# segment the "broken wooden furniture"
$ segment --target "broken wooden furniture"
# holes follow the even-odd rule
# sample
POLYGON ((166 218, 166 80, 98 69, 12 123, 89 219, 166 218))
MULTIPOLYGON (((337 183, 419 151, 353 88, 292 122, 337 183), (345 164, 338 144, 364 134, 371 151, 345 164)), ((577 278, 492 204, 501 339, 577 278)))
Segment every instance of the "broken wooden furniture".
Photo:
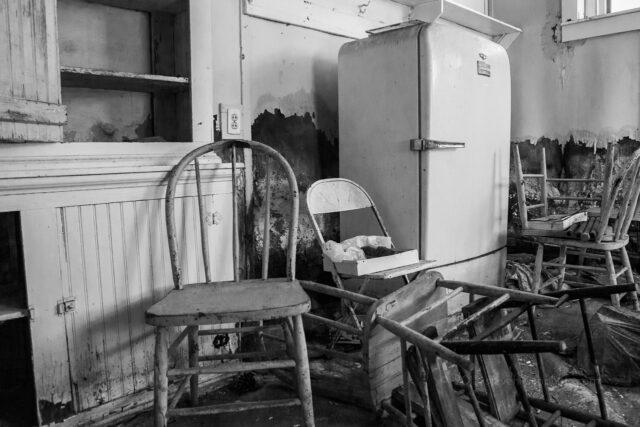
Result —
MULTIPOLYGON (((445 324, 446 320, 446 305, 449 300, 466 291, 475 295, 496 297, 498 305, 508 300, 514 301, 553 304, 557 303, 557 298, 498 287, 447 281, 436 271, 426 271, 420 273, 413 281, 397 290, 378 299, 362 295, 358 293, 312 282, 301 281, 301 285, 309 292, 317 292, 367 306, 362 331, 329 319, 324 320, 330 325, 358 335, 362 341, 361 350, 348 353, 313 345, 309 346, 310 350, 322 352, 331 359, 327 362, 323 371, 311 369, 312 384, 314 393, 323 394, 375 410, 388 409, 392 391, 407 381, 407 370, 402 367, 407 342, 469 370, 471 362, 454 354, 436 342, 424 337, 421 333, 429 326, 445 324), (331 371, 335 360, 342 360, 348 368, 338 374, 331 371), (454 289, 446 294, 445 289, 454 289)), ((474 320, 469 320, 459 324, 446 335, 462 329, 474 320)), ((318 320, 319 316, 312 315, 310 320, 318 320)))
MULTIPOLYGON (((602 274, 607 285, 617 285, 619 277, 624 274, 628 283, 635 284, 633 274, 626 247, 629 241, 628 230, 634 217, 640 192, 640 150, 636 150, 618 172, 614 172, 614 144, 608 146, 602 194, 597 200, 592 197, 547 197, 547 182, 594 182, 599 180, 555 178, 547 178, 544 149, 540 150, 542 154, 541 174, 524 174, 517 143, 514 147, 514 156, 519 208, 522 224, 522 235, 531 237, 537 244, 533 291, 538 292, 553 284, 556 290, 561 288, 563 283, 578 287, 598 285, 598 283, 588 283, 578 275, 576 280, 565 280, 566 269, 602 274), (564 231, 532 230, 528 228, 528 210, 541 208, 544 216, 548 213, 547 199, 553 198, 562 200, 597 201, 600 209, 590 209, 588 220, 564 231), (530 206, 526 204, 524 181, 528 178, 541 179, 541 204, 530 206), (559 247, 559 258, 551 261, 544 261, 544 251, 547 246, 559 247), (549 267, 559 272, 543 282, 542 270, 549 267), (583 265, 583 259, 604 261, 604 266, 583 265), (567 263, 567 255, 575 255, 580 258, 577 264, 567 263), (617 267, 613 256, 617 251, 622 265, 617 267)), ((636 310, 640 310, 636 291, 631 291, 630 295, 636 310)), ((615 306, 620 307, 620 295, 614 294, 611 301, 615 306)))
MULTIPOLYGON (((495 359, 504 357, 510 366, 511 374, 517 380, 512 353, 562 352, 567 347, 562 341, 538 341, 534 330, 532 341, 496 340, 496 333, 522 314, 538 304, 558 304, 560 299, 509 289, 455 281, 439 280, 435 285, 461 292, 484 296, 463 308, 464 317, 459 322, 431 326, 422 331, 423 335, 462 356, 473 355, 478 358, 484 373, 494 367, 495 359), (465 330, 469 331, 470 340, 454 340, 450 338, 465 330), (493 316, 500 321, 485 329, 482 325, 487 316, 493 316), (504 317, 501 312, 504 307, 514 307, 515 311, 504 317)), ((468 366, 456 363, 469 402, 458 400, 441 357, 428 349, 418 348, 408 348, 406 365, 413 383, 413 391, 408 393, 409 387, 406 383, 401 393, 406 415, 412 412, 412 401, 415 400, 424 424, 431 425, 432 418, 435 425, 453 427, 461 427, 469 422, 480 425, 500 425, 499 419, 513 418, 516 414, 512 411, 507 414, 500 410, 507 400, 519 408, 520 402, 528 416, 527 421, 532 422, 533 416, 527 397, 519 383, 517 390, 503 387, 504 379, 493 373, 485 387, 496 395, 492 402, 491 415, 484 413, 479 406, 472 383, 473 373, 473 359, 467 360, 468 366), (417 396, 411 396, 414 390, 417 396)))
MULTIPOLYGON (((553 403, 546 384, 544 368, 541 359, 537 357, 539 379, 543 399, 532 398, 526 389, 515 354, 532 353, 538 356, 544 352, 561 353, 567 350, 563 341, 538 340, 532 308, 542 301, 515 302, 515 298, 507 299, 503 297, 481 298, 463 308, 464 319, 460 324, 465 324, 469 334, 469 340, 449 340, 450 331, 460 330, 460 326, 455 325, 440 333, 437 328, 430 327, 422 334, 460 355, 471 355, 479 364, 484 384, 483 391, 470 382, 470 375, 461 364, 456 364, 463 383, 454 383, 455 388, 463 390, 469 400, 457 399, 442 358, 422 348, 410 347, 406 353, 406 365, 413 383, 411 393, 406 393, 407 387, 394 393, 394 404, 405 407, 405 413, 414 413, 422 418, 423 425, 434 425, 452 427, 461 427, 466 425, 495 426, 520 425, 523 421, 532 426, 552 426, 562 417, 591 426, 623 427, 623 424, 608 420, 600 379, 596 377, 596 387, 601 411, 600 416, 553 403), (528 314, 529 323, 533 340, 525 341, 513 340, 511 323, 524 313, 528 314), (506 307, 512 309, 507 313, 503 312, 506 307)), ((582 301, 587 297, 608 296, 612 293, 625 292, 634 285, 625 285, 560 291, 539 296, 554 297, 556 307, 569 299, 578 299, 582 301)), ((439 283, 452 288, 461 283, 443 281, 439 283)), ((598 372, 593 350, 590 343, 591 357, 598 372)), ((587 323, 585 331, 589 340, 590 334, 587 323)), ((469 290, 477 285, 464 284, 469 290)), ((582 319, 586 322, 586 310, 582 319)))
POLYGON ((602 420, 607 420, 608 418, 605 396, 602 386, 602 382, 599 363, 596 357, 592 334, 586 307, 585 299, 590 298, 605 298, 617 294, 628 292, 635 292, 636 285, 632 283, 631 284, 612 286, 607 286, 567 290, 563 290, 546 293, 545 295, 561 298, 564 300, 578 300, 580 305, 581 316, 586 339, 589 359, 594 371, 595 379, 596 392, 598 399, 600 413, 602 420))
MULTIPOLYGON (((380 232, 386 237, 390 237, 379 212, 370 195, 358 184, 350 180, 341 178, 331 178, 317 181, 312 184, 307 191, 306 202, 317 239, 323 249, 326 242, 318 223, 316 217, 320 215, 344 212, 356 210, 370 210, 379 228, 378 230, 366 231, 376 233, 380 232)), ((335 263, 327 259, 333 279, 338 289, 345 289, 343 279, 357 278, 362 280, 358 290, 358 294, 364 294, 371 281, 387 280, 401 277, 406 285, 410 282, 408 276, 425 270, 433 262, 421 260, 416 263, 399 267, 387 268, 383 270, 362 275, 354 275, 339 272, 335 263)), ((358 319, 355 309, 358 302, 345 300, 343 306, 346 312, 345 321, 357 330, 362 331, 362 324, 358 319)))
MULTIPOLYGON (((297 182, 291 167, 279 153, 265 145, 254 141, 226 140, 201 146, 187 154, 170 173, 166 194, 166 218, 171 264, 175 289, 146 311, 146 321, 155 327, 155 360, 154 409, 156 427, 165 427, 170 416, 203 415, 272 407, 301 406, 305 426, 313 426, 314 422, 306 345, 301 315, 310 309, 310 300, 295 278, 296 244, 299 200, 297 182), (271 168, 284 174, 289 187, 287 197, 290 208, 290 215, 286 262, 287 278, 268 278, 269 248, 262 253, 263 273, 261 278, 252 280, 241 279, 239 261, 239 224, 237 198, 240 166, 237 159, 238 151, 262 154, 253 161, 265 161, 269 172, 271 168), (233 261, 233 281, 211 282, 210 255, 214 249, 209 247, 210 238, 207 228, 209 202, 200 195, 200 176, 206 173, 207 153, 223 154, 230 151, 232 167, 232 218, 221 218, 232 229, 233 254, 215 253, 215 256, 226 256, 233 261), (198 407, 198 375, 261 370, 288 369, 295 368, 298 398, 256 402, 228 403, 198 407), (177 229, 182 226, 176 219, 175 209, 176 199, 182 196, 175 191, 178 181, 195 179, 198 192, 199 218, 203 264, 206 283, 183 283, 180 261, 184 248, 179 248, 177 229), (198 337, 202 335, 259 332, 262 328, 262 321, 279 321, 285 330, 287 352, 247 353, 199 355, 198 337), (184 338, 188 338, 189 356, 188 367, 169 368, 169 354, 178 348, 184 338), (188 383, 190 387, 192 408, 175 408, 188 383), (181 386, 169 403, 168 397, 168 381, 170 377, 182 379, 181 386), (172 344, 168 342, 171 327, 184 327, 172 344), (232 358, 229 363, 201 366, 200 362, 219 361, 232 358), (202 330, 201 325, 222 325, 222 329, 202 330), (253 326, 242 325, 243 322, 253 322, 253 326)), ((266 209, 264 222, 269 225, 269 211, 266 209)))

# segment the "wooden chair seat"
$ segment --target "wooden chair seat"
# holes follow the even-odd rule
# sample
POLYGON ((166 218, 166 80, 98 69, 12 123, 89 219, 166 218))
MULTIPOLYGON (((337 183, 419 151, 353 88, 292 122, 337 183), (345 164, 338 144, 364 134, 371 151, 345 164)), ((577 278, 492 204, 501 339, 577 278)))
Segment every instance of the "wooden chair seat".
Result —
MULTIPOLYGON (((538 243, 550 245, 563 246, 569 246, 573 248, 582 249, 606 251, 618 250, 626 246, 629 241, 629 237, 626 236, 622 239, 611 241, 603 241, 599 243, 592 241, 583 241, 573 238, 549 236, 529 235, 538 243)), ((523 232, 522 235, 528 235, 523 232)))
POLYGON ((176 326, 268 320, 299 315, 310 310, 310 299, 297 280, 291 281, 285 278, 274 278, 265 280, 260 279, 225 282, 203 283, 187 285, 181 290, 173 290, 164 298, 148 309, 146 313, 146 323, 157 326, 176 326))

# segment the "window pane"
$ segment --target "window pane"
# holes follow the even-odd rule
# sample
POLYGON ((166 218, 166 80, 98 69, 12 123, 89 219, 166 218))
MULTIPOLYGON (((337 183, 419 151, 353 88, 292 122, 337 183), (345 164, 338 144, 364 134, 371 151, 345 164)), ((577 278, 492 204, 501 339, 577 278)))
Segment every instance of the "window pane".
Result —
POLYGON ((611 8, 610 12, 615 12, 632 9, 640 8, 640 0, 611 0, 611 8))

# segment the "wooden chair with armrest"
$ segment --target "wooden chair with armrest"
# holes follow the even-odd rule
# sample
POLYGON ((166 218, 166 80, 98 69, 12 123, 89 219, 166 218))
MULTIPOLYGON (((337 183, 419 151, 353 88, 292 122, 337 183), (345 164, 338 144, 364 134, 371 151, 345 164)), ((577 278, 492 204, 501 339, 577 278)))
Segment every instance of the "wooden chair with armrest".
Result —
MULTIPOLYGON (((310 300, 295 277, 295 261, 299 202, 297 182, 291 167, 281 155, 270 147, 254 141, 228 140, 200 146, 185 156, 170 173, 166 194, 166 219, 170 257, 175 289, 147 310, 146 322, 155 327, 155 362, 154 407, 156 427, 166 427, 168 417, 225 413, 270 407, 301 406, 304 426, 313 426, 314 422, 307 352, 301 315, 310 309, 310 300), (290 208, 286 257, 286 277, 268 278, 269 259, 268 246, 262 255, 263 273, 261 278, 248 280, 240 278, 239 251, 238 185, 242 166, 237 160, 237 152, 251 150, 256 162, 259 154, 265 157, 268 177, 272 163, 283 174, 288 185, 287 201, 290 208), (295 369, 298 398, 253 402, 236 402, 198 407, 198 376, 202 374, 220 374, 258 370, 295 369), (220 153, 230 151, 231 163, 231 194, 233 215, 229 218, 222 218, 222 226, 232 228, 233 253, 229 255, 210 251, 207 223, 207 207, 212 202, 203 195, 202 177, 212 170, 205 166, 207 153, 220 153), (204 283, 183 283, 176 215, 176 201, 185 194, 177 194, 178 181, 190 187, 191 193, 197 193, 203 265, 206 279, 204 283), (262 321, 279 322, 284 330, 287 344, 287 352, 246 353, 201 355, 199 351, 199 336, 210 334, 210 330, 201 330, 202 325, 222 325, 214 332, 218 334, 229 334, 262 331, 262 321), (233 261, 233 281, 214 282, 210 266, 212 254, 233 261), (188 337, 189 358, 187 367, 169 368, 169 353, 177 348, 188 337), (168 377, 183 378, 175 397, 168 401, 168 377), (175 408, 177 402, 189 384, 192 408, 175 408), (168 341, 170 328, 184 327, 170 346, 168 341), (231 358, 230 363, 201 366, 201 362, 218 361, 231 358), (250 321, 253 327, 242 324, 250 321)), ((268 231, 270 221, 268 208, 264 220, 268 231)))
MULTIPOLYGON (((634 217, 640 192, 640 150, 635 151, 617 173, 614 170, 615 153, 613 143, 608 146, 604 180, 559 178, 551 179, 547 177, 544 149, 542 149, 541 174, 524 174, 517 143, 514 147, 514 157, 519 209, 522 225, 521 235, 531 237, 537 244, 533 292, 539 292, 552 284, 556 290, 560 289, 563 283, 578 287, 599 285, 581 280, 565 280, 566 269, 604 274, 606 285, 617 285, 619 277, 624 274, 628 283, 635 283, 633 274, 626 247, 629 241, 628 230, 634 217), (588 211, 589 219, 567 230, 537 230, 529 228, 528 210, 542 208, 544 216, 548 214, 548 203, 549 199, 587 201, 594 202, 598 207, 588 211), (602 182, 602 194, 598 197, 557 196, 552 198, 547 195, 546 184, 553 181, 564 182, 602 182), (530 178, 541 179, 541 203, 531 206, 526 203, 524 180, 530 178), (559 247, 559 258, 549 261, 544 261, 544 249, 549 246, 559 247), (543 282, 542 277, 543 269, 551 267, 559 272, 543 282), (604 265, 583 265, 582 259, 590 259, 604 261, 604 265), (567 255, 577 255, 580 260, 576 265, 567 263, 567 255), (621 266, 616 266, 613 256, 614 252, 619 254, 621 266)), ((637 292, 630 292, 635 309, 639 311, 637 292)), ((620 294, 612 294, 612 303, 619 307, 620 294)))

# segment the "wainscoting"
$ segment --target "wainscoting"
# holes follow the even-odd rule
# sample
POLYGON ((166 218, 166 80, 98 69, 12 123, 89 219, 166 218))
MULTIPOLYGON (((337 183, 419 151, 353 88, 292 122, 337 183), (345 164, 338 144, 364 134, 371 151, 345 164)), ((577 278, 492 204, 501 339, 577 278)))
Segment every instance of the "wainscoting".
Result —
MULTIPOLYGON (((153 380, 153 348, 152 329, 144 323, 144 311, 173 287, 165 228, 164 195, 166 174, 182 155, 194 148, 194 144, 65 144, 39 145, 23 144, 12 146, 0 146, 0 212, 19 212, 23 248, 28 307, 31 311, 31 331, 35 384, 41 424, 59 422, 72 415, 148 388, 153 380)), ((208 236, 215 281, 232 279, 231 242, 231 188, 230 167, 215 156, 201 166, 208 221, 208 236)), ((195 181, 192 174, 179 184, 177 210, 182 267, 187 282, 204 281, 195 181)), ((211 337, 206 341, 203 336, 201 346, 212 350, 211 337)), ((214 351, 231 351, 224 347, 214 351)))

